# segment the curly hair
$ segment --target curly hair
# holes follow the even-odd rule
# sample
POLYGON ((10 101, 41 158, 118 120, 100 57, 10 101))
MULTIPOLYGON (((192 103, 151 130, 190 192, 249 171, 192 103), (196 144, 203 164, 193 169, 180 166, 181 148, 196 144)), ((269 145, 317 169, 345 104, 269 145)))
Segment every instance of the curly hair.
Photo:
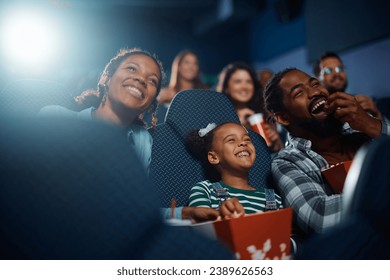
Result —
POLYGON ((194 129, 189 132, 186 137, 185 142, 186 147, 195 159, 199 160, 201 163, 205 172, 207 178, 213 181, 219 181, 221 178, 219 172, 214 165, 210 164, 208 160, 208 153, 211 149, 216 131, 226 123, 219 124, 205 135, 203 137, 199 136, 199 129, 194 129))

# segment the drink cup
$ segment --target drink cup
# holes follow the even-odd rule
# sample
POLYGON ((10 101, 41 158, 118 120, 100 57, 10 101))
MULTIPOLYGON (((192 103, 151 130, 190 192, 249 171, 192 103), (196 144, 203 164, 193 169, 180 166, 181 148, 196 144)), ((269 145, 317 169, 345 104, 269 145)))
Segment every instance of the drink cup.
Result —
POLYGON ((263 116, 264 115, 260 113, 256 113, 248 117, 248 121, 252 129, 263 137, 269 147, 271 144, 271 142, 267 134, 266 133, 265 124, 266 126, 263 116))

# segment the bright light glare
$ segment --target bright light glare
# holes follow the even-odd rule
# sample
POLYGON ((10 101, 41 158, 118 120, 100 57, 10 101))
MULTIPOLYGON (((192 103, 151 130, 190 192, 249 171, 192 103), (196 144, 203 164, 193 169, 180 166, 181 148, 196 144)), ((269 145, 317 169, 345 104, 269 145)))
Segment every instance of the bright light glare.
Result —
POLYGON ((41 67, 51 59, 56 52, 56 37, 50 21, 41 15, 35 15, 30 12, 19 13, 9 16, 4 22, 3 20, 1 38, 3 52, 13 66, 26 68, 35 67, 41 67))

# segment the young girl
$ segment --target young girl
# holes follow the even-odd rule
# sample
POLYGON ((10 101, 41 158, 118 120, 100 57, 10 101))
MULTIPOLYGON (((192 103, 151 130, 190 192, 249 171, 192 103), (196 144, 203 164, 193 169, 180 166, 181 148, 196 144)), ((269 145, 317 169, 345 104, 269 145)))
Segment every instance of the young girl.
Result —
POLYGON ((208 180, 196 183, 191 190, 189 201, 190 206, 204 207, 218 209, 223 217, 230 216, 235 214, 240 215, 244 213, 249 214, 283 207, 279 196, 272 192, 274 191, 262 188, 258 189, 248 184, 248 178, 249 172, 254 163, 256 156, 255 148, 247 131, 242 125, 235 123, 225 123, 217 126, 216 124, 210 124, 205 128, 190 132, 186 140, 189 149, 202 160, 204 166, 209 173, 214 171, 214 175, 219 175, 220 181, 217 183, 212 183, 208 180))

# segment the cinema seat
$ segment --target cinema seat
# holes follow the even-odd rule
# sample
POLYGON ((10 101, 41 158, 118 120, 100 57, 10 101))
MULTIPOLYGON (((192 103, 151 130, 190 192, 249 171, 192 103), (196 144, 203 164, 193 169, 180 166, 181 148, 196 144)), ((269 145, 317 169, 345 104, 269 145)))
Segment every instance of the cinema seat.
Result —
POLYGON ((22 79, 13 81, 6 85, 0 92, 0 116, 6 116, 10 115, 30 117, 35 116, 42 107, 49 105, 61 105, 67 107, 71 107, 73 104, 72 91, 63 84, 55 81, 32 79, 22 79))
MULTIPOLYGON (((233 106, 227 96, 217 92, 209 90, 186 90, 178 93, 174 98, 169 108, 165 119, 165 123, 157 125, 156 129, 151 131, 153 138, 152 161, 150 173, 154 185, 158 187, 163 207, 170 207, 171 200, 174 198, 179 206, 183 206, 187 205, 189 194, 192 186, 197 182, 208 179, 199 161, 194 158, 185 147, 185 139, 187 135, 192 129, 205 127, 210 123, 217 123, 232 122, 239 123, 239 119, 233 106)), ((250 130, 249 132, 256 149, 256 153, 257 157, 253 168, 250 173, 249 181, 253 187, 268 187, 271 185, 269 181, 271 157, 267 146, 263 138, 256 133, 250 130)))

